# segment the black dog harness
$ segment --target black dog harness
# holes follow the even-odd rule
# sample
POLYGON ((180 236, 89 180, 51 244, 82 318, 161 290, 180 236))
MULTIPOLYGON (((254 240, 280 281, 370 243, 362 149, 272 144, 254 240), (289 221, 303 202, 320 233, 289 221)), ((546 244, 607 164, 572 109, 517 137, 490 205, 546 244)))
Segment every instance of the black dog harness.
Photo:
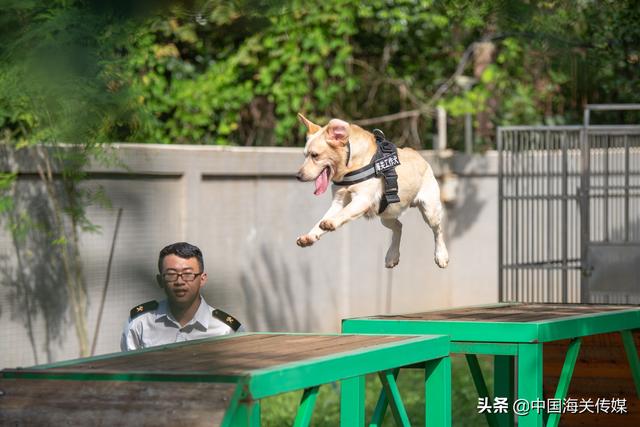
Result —
POLYGON ((390 203, 395 203, 400 201, 398 194, 397 174, 395 169, 400 163, 397 153, 397 147, 391 142, 387 140, 381 130, 375 129, 373 132, 377 146, 377 150, 371 161, 368 165, 346 174, 341 181, 333 183, 339 186, 346 186, 356 184, 375 177, 384 179, 384 193, 381 199, 378 214, 382 213, 390 203))

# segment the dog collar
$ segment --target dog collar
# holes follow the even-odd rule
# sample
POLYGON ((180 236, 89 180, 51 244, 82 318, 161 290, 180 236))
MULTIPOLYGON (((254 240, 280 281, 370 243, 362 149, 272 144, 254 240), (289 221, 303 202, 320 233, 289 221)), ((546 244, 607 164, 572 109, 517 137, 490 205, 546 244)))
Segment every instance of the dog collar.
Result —
MULTIPOLYGON (((375 129, 373 132, 376 140, 377 150, 369 164, 363 167, 346 174, 341 181, 333 183, 339 186, 346 186, 359 183, 375 177, 384 177, 384 195, 380 202, 379 213, 383 212, 389 203, 400 202, 398 195, 397 174, 394 169, 401 164, 397 154, 397 148, 394 144, 387 140, 381 130, 375 129)), ((350 147, 348 152, 350 157, 350 147)))

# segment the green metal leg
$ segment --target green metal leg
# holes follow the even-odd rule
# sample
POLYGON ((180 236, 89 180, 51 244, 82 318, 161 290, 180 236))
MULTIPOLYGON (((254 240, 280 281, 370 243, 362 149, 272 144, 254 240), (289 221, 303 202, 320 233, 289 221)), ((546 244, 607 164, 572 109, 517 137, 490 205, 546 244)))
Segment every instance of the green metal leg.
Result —
POLYGON ((630 366, 636 389, 637 394, 640 399, 640 364, 638 355, 638 351, 636 347, 632 331, 630 330, 621 331, 621 334, 625 350, 630 366))
POLYGON ((253 402, 241 403, 236 411, 236 417, 234 417, 234 427, 259 427, 261 423, 261 406, 259 401, 251 401, 253 402))
POLYGON ((294 424, 294 427, 305 427, 309 426, 313 413, 318 392, 320 386, 318 386, 305 389, 301 401, 300 406, 298 410, 294 424))
MULTIPOLYGON (((515 394, 514 391, 514 376, 515 360, 514 356, 501 355, 497 356, 494 356, 494 397, 506 398, 506 400, 509 404, 513 403, 515 394)), ((494 414, 500 427, 514 427, 514 420, 513 413, 510 406, 507 413, 502 413, 494 414)))
MULTIPOLYGON (((578 356, 581 343, 581 338, 575 338, 571 340, 565 359, 559 380, 555 395, 555 399, 560 399, 561 401, 566 398, 569 386, 578 356)), ((547 427, 557 427, 560 419, 561 413, 550 413, 547 422, 547 427)))
POLYGON ((229 406, 221 424, 222 427, 260 427, 261 418, 260 420, 261 413, 260 402, 256 400, 251 399, 246 391, 246 387, 241 384, 239 384, 232 398, 229 406))
POLYGON ((360 376, 347 379, 341 381, 341 412, 340 423, 342 427, 351 427, 364 426, 365 422, 365 409, 364 405, 365 399, 365 376, 360 376))
MULTIPOLYGON (((476 389, 479 397, 484 398, 488 398, 490 402, 492 402, 491 395, 490 397, 477 357, 475 354, 465 354, 465 357, 469 366, 476 389)), ((487 411, 484 414, 490 427, 498 427, 498 423, 495 414, 491 413, 487 411)))
POLYGON ((544 410, 531 409, 532 406, 539 405, 543 402, 543 347, 542 343, 534 343, 532 344, 518 344, 518 351, 517 373, 518 385, 518 399, 515 403, 517 408, 514 411, 518 417, 518 427, 541 427, 543 424, 544 410), (525 410, 520 405, 526 406, 527 410, 525 410))
POLYGON ((384 391, 388 398, 391 409, 397 426, 411 426, 399 392, 394 375, 394 373, 391 369, 390 371, 380 372, 379 376, 383 386, 384 391))
POLYGON ((451 426, 451 360, 449 355, 440 359, 427 362, 425 366, 425 422, 433 426, 451 426))
MULTIPOLYGON (((381 426, 385 416, 388 404, 387 394, 385 393, 384 388, 382 388, 370 423, 368 427, 377 427, 381 426)), ((394 379, 397 379, 399 373, 399 369, 393 369, 394 379)))

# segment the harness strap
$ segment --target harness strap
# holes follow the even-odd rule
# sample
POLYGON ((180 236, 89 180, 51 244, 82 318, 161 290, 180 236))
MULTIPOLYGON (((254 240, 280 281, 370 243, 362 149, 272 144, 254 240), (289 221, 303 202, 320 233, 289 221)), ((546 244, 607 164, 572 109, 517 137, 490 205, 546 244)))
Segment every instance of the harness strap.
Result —
POLYGON ((400 201, 398 193, 397 173, 395 169, 400 163, 397 154, 397 147, 391 142, 386 139, 383 132, 376 128, 373 132, 378 146, 378 150, 376 154, 374 163, 376 171, 376 176, 382 176, 384 179, 384 194, 380 202, 378 214, 382 213, 390 203, 396 203, 400 201))
POLYGON ((397 147, 391 142, 387 140, 381 130, 375 129, 373 132, 376 140, 377 150, 372 159, 370 164, 349 173, 344 176, 342 180, 333 184, 340 186, 346 186, 356 184, 372 178, 383 178, 384 186, 384 193, 380 202, 378 214, 382 213, 390 203, 394 203, 399 202, 397 176, 395 169, 400 163, 397 154, 397 147))
POLYGON ((374 164, 370 163, 370 164, 346 174, 343 178, 343 180, 338 182, 334 182, 335 185, 341 186, 345 186, 352 185, 357 183, 362 182, 376 176, 374 164))

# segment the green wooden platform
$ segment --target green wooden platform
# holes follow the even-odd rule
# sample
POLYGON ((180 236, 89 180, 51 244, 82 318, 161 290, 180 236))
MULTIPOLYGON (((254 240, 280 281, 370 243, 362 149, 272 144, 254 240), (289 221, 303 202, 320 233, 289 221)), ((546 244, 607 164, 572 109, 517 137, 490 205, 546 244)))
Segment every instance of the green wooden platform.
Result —
MULTIPOLYGON (((632 333, 634 329, 640 328, 640 307, 635 306, 572 304, 533 304, 505 303, 488 306, 480 306, 402 315, 378 316, 343 320, 342 333, 408 334, 412 335, 429 334, 442 334, 451 336, 451 353, 462 353, 466 355, 479 395, 493 401, 489 394, 476 357, 477 354, 494 355, 494 372, 495 396, 507 398, 510 404, 519 398, 529 403, 543 399, 543 343, 571 339, 554 398, 565 399, 579 352, 582 337, 606 333, 617 332, 621 334, 638 395, 640 398, 640 364, 632 333)), ((558 426, 561 414, 535 410, 518 417, 518 426, 558 426)), ((514 426, 513 413, 499 414, 486 413, 489 426, 514 426)))
POLYGON ((421 363, 425 366, 425 399, 428 418, 440 426, 450 426, 450 380, 449 337, 428 335, 417 337, 365 335, 340 335, 256 333, 241 334, 169 345, 125 353, 119 353, 21 369, 7 369, 0 372, 0 425, 75 425, 166 426, 187 425, 260 426, 260 399, 295 390, 305 390, 293 425, 309 426, 319 386, 337 381, 342 383, 341 426, 364 426, 364 375, 378 373, 390 399, 389 404, 399 424, 408 426, 408 419, 393 375, 400 366, 421 363))

